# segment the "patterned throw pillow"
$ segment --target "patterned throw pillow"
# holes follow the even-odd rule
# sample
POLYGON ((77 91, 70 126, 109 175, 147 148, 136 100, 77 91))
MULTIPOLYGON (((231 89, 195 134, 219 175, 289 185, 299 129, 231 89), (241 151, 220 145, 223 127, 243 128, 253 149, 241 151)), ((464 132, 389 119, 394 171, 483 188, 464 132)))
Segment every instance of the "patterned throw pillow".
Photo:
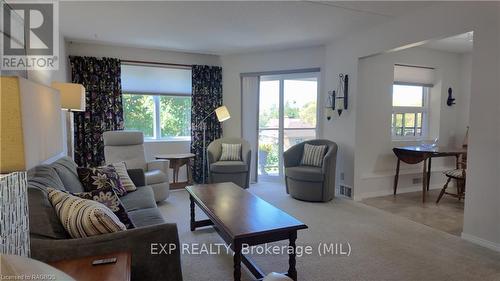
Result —
POLYGON ((322 167, 323 162, 323 158, 325 154, 327 146, 325 145, 311 145, 306 143, 304 146, 303 157, 302 155, 301 165, 310 166, 322 167))
POLYGON ((86 168, 78 167, 77 170, 79 178, 84 188, 87 192, 106 187, 112 187, 115 192, 118 196, 122 196, 127 193, 126 189, 123 187, 119 179, 119 176, 114 167, 105 166, 107 167, 90 168, 86 168))
POLYGON ((127 230, 125 226, 109 208, 98 202, 80 198, 59 190, 51 188, 48 188, 48 198, 55 210, 63 226, 72 238, 81 238, 127 230))
POLYGON ((88 192, 76 193, 71 194, 81 198, 96 201, 103 204, 111 210, 126 227, 128 229, 135 228, 119 198, 118 197, 112 187, 102 187, 104 188, 97 189, 93 191, 88 192))
POLYGON ((124 162, 117 162, 119 163, 114 163, 107 166, 109 166, 114 167, 119 177, 120 182, 127 192, 131 192, 137 190, 137 188, 133 181, 131 179, 127 171, 126 163, 124 162))
POLYGON ((222 143, 222 152, 221 156, 219 160, 222 161, 241 161, 241 144, 230 144, 222 143))

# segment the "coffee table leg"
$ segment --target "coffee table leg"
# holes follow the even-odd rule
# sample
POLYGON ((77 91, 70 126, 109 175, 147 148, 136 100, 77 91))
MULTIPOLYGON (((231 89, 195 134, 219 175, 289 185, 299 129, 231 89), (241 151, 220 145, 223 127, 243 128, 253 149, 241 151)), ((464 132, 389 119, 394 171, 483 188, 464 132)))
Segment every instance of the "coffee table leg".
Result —
POLYGON ((194 199, 190 194, 190 230, 193 231, 195 230, 195 204, 194 199))
POLYGON ((241 243, 237 242, 234 242, 234 250, 233 248, 234 254, 233 258, 234 268, 234 281, 240 281, 241 279, 241 243))
POLYGON ((289 240, 289 246, 294 250, 289 253, 289 267, 287 275, 294 280, 297 280, 296 261, 296 252, 295 254, 296 248, 296 244, 297 232, 295 231, 290 233, 289 240))

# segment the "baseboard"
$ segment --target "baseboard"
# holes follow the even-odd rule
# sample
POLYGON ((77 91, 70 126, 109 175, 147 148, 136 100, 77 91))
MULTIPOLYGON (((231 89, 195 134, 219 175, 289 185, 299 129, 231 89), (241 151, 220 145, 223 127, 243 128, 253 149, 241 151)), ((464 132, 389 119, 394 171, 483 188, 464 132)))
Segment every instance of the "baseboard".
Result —
MULTIPOLYGON (((355 201, 359 201, 368 198, 384 196, 390 195, 394 194, 392 189, 390 190, 381 190, 370 192, 366 192, 360 195, 359 199, 355 199, 355 201)), ((420 185, 416 185, 418 186, 403 187, 405 188, 399 187, 398 186, 397 194, 409 193, 410 192, 422 191, 422 186, 420 185)), ((430 190, 436 189, 440 189, 442 188, 444 183, 442 184, 435 184, 430 186, 430 190)))
POLYGON ((490 249, 495 251, 500 252, 500 243, 497 243, 486 240, 473 235, 462 232, 461 235, 462 239, 466 240, 473 243, 490 249))

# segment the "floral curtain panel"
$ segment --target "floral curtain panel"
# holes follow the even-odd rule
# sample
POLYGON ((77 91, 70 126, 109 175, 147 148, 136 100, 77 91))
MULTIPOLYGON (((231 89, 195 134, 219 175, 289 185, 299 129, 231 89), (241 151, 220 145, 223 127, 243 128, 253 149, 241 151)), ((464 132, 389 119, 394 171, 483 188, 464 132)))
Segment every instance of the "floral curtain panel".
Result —
POLYGON ((86 112, 74 112, 75 139, 74 158, 75 162, 80 166, 85 167, 95 167, 105 164, 104 153, 103 132, 111 130, 119 130, 123 129, 123 114, 121 84, 121 67, 120 60, 111 58, 103 58, 70 56, 70 61, 72 77, 72 82, 82 84, 86 90, 86 112))
MULTIPOLYGON (((200 123, 207 115, 212 113, 216 108, 222 105, 222 68, 216 66, 194 65, 192 69, 192 97, 191 120, 191 152, 196 155, 193 165, 193 180, 198 183, 203 182, 203 128, 200 123)), ((213 113, 206 121, 206 145, 216 139, 221 137, 222 133, 222 126, 213 113)), ((208 172, 207 170, 204 176, 207 178, 208 172)))

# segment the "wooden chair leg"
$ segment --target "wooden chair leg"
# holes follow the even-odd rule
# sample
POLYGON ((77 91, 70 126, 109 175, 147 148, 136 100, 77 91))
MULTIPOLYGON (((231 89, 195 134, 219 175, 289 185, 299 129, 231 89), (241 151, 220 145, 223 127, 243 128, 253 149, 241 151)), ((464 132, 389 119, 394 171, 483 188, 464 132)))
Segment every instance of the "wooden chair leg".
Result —
POLYGON ((437 199, 436 204, 439 203, 439 202, 445 193, 449 183, 450 183, 451 179, 452 178, 448 178, 447 181, 443 187, 437 199))

